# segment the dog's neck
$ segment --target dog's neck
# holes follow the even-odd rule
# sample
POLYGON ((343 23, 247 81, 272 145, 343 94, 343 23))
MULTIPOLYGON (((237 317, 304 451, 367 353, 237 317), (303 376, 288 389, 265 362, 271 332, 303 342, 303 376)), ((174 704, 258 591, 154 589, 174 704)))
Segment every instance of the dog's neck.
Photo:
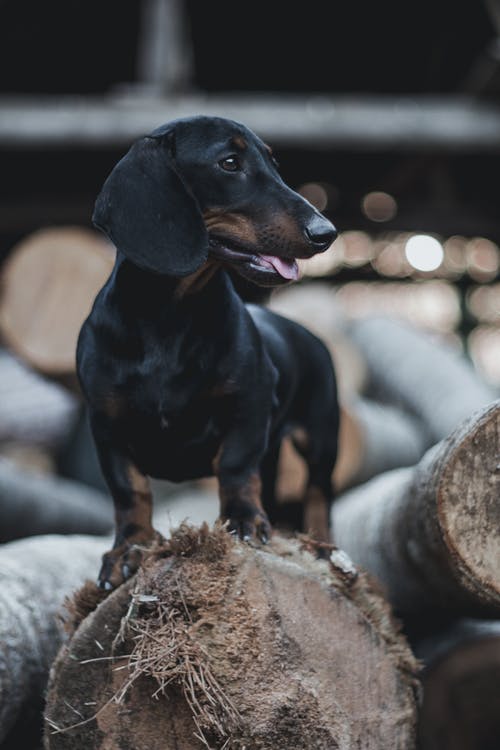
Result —
POLYGON ((186 276, 180 277, 157 273, 143 268, 132 262, 122 253, 118 251, 112 276, 115 284, 123 288, 129 287, 128 292, 134 296, 140 291, 146 290, 150 295, 160 294, 163 299, 170 298, 175 301, 200 291, 211 279, 217 271, 221 269, 221 264, 217 261, 210 258, 194 272, 186 276))
POLYGON ((159 274, 141 268, 126 258, 122 253, 118 252, 110 281, 110 291, 120 307, 133 316, 148 311, 148 315, 157 311, 161 318, 170 313, 176 316, 183 315, 183 310, 191 317, 195 314, 203 315, 216 304, 220 304, 222 296, 228 294, 233 285, 219 262, 209 260, 193 273, 184 277, 177 277, 159 274))
POLYGON ((191 274, 178 280, 174 295, 175 299, 179 300, 184 298, 189 295, 198 293, 208 284, 214 275, 220 270, 221 266, 218 262, 212 259, 208 259, 201 267, 191 274))

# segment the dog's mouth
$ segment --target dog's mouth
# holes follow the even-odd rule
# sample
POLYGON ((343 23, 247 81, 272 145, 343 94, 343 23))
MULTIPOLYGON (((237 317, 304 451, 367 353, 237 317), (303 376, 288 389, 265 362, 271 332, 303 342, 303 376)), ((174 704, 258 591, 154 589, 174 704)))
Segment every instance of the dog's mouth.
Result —
POLYGON ((296 259, 257 253, 239 248, 230 247, 221 240, 210 238, 210 255, 218 260, 228 263, 239 273, 255 283, 265 286, 274 286, 298 280, 299 276, 299 269, 296 259))

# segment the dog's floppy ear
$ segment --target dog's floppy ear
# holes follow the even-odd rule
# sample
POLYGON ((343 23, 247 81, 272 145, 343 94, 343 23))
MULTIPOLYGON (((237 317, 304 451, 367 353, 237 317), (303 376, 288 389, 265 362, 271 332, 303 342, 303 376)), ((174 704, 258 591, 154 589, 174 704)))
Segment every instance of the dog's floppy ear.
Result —
POLYGON ((208 235, 196 202, 174 170, 172 156, 172 131, 164 132, 142 138, 136 142, 110 173, 96 201, 93 217, 94 224, 106 234, 120 251, 131 261, 146 270, 174 276, 184 276, 193 272, 206 260, 208 253, 208 235))

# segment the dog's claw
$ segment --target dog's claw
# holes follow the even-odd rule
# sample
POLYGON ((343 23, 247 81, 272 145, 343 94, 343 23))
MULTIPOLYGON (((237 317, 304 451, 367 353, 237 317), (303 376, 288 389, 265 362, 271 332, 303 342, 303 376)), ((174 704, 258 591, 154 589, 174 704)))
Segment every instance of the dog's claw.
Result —
POLYGON ((112 584, 108 581, 99 579, 97 582, 97 586, 102 590, 109 591, 113 589, 113 588, 112 584))
POLYGON ((255 513, 255 517, 251 520, 247 518, 242 518, 235 516, 229 519, 228 530, 230 534, 245 543, 250 543, 254 540, 264 544, 268 544, 272 531, 270 524, 264 512, 255 513))
POLYGON ((127 564, 124 564, 122 567, 122 574, 124 579, 128 579, 129 578, 131 573, 130 568, 127 564))

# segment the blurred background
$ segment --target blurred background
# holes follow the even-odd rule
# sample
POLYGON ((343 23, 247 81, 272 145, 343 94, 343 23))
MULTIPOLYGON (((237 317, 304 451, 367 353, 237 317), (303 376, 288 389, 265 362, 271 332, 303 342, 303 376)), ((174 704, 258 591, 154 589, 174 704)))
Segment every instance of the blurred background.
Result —
MULTIPOLYGON (((201 113, 229 117, 245 123, 272 146, 284 180, 319 208, 339 228, 339 237, 327 252, 301 264, 302 280, 270 298, 274 308, 305 323, 328 341, 336 366, 343 412, 339 459, 333 481, 341 492, 392 469, 417 465, 427 449, 444 439, 475 410, 498 398, 500 391, 500 0, 337 2, 246 2, 178 0, 0 0, 0 538, 0 542, 51 532, 101 534, 112 530, 111 502, 98 467, 75 374, 75 346, 79 329, 113 264, 114 249, 90 224, 94 201, 107 175, 134 140, 172 118, 201 113)), ((483 694, 468 683, 463 705, 450 699, 450 723, 458 739, 470 717, 470 737, 483 739, 424 746, 492 750, 499 747, 498 627, 496 622, 496 670, 480 723, 476 720, 483 694)), ((279 499, 298 500, 305 474, 288 455, 281 459, 279 499)), ((404 625, 411 631, 428 630, 427 615, 404 625)), ((172 499, 172 487, 155 484, 155 498, 172 499)), ((498 534, 498 515, 492 513, 488 529, 498 534)), ((179 503, 180 522, 194 498, 179 503)), ((22 746, 17 738, 1 750, 22 746)))
POLYGON ((108 172, 134 139, 168 119, 197 112, 215 113, 241 120, 274 146, 284 179, 316 205, 340 228, 341 236, 330 252, 303 267, 305 278, 331 280, 342 287, 343 300, 353 314, 372 308, 393 311, 458 339, 488 382, 500 384, 499 254, 500 230, 498 175, 500 160, 500 79, 499 6, 496 0, 436 0, 410 4, 383 0, 375 5, 361 2, 296 4, 255 1, 241 9, 229 2, 199 3, 189 0, 142 0, 116 1, 53 0, 43 3, 2 0, 0 7, 0 155, 3 178, 0 185, 0 257, 3 262, 18 242, 39 228, 72 225, 89 227, 94 198, 108 172))
MULTIPOLYGON (((336 310, 351 319, 383 314, 402 319, 444 339, 469 359, 479 377, 496 392, 500 384, 500 225, 498 175, 500 163, 500 3, 495 0, 425 0, 415 5, 384 0, 375 5, 361 2, 296 4, 255 1, 241 9, 226 0, 203 4, 188 0, 106 0, 53 0, 47 3, 0 1, 0 50, 0 341, 3 345, 0 451, 26 452, 26 436, 41 435, 32 442, 55 446, 57 468, 70 476, 87 478, 59 452, 66 452, 68 418, 79 424, 82 410, 74 374, 74 352, 79 328, 113 263, 113 249, 90 224, 94 200, 110 170, 134 140, 169 119, 197 113, 216 114, 242 121, 273 146, 284 180, 315 204, 339 228, 340 236, 326 253, 302 264, 301 288, 335 291, 336 310)), ((324 297, 316 297, 315 330, 323 335, 331 322, 324 297)), ((309 297, 297 315, 303 322, 314 323, 309 297)), ((297 310, 297 297, 277 308, 288 315, 297 310)), ((343 377, 360 386, 351 360, 343 377)), ((103 486, 97 475, 91 482, 103 486)))

